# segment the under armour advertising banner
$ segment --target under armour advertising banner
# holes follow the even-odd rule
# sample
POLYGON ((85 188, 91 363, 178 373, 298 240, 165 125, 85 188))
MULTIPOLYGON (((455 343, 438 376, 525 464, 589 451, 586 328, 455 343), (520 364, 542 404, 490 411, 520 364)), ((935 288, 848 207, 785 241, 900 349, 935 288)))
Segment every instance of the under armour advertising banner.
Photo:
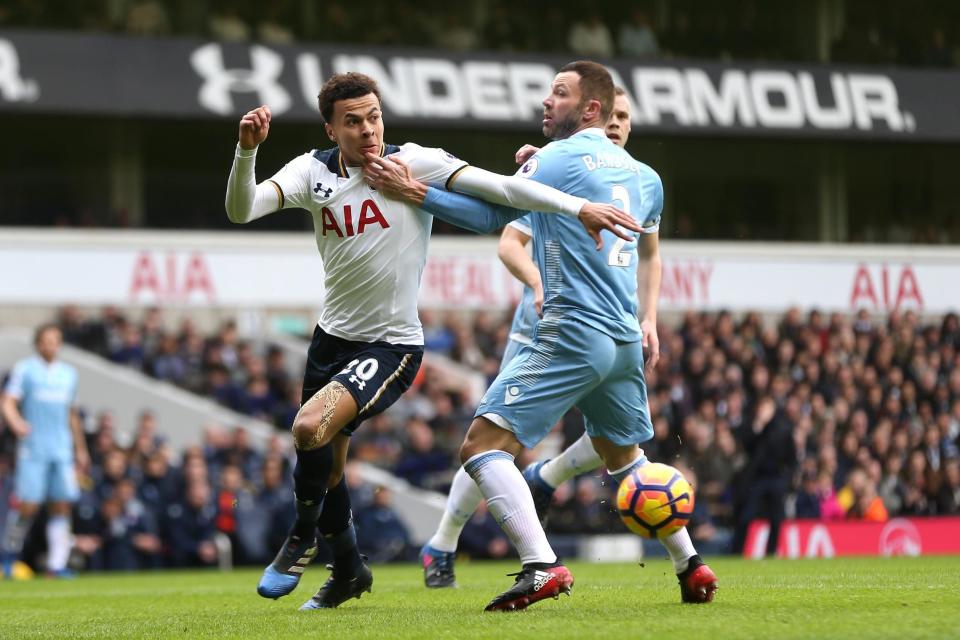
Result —
MULTIPOLYGON (((413 126, 532 130, 539 124, 542 102, 557 68, 569 61, 566 57, 472 52, 468 54, 427 50, 211 42, 184 38, 140 38, 108 35, 0 30, 0 110, 53 113, 234 119, 256 105, 269 104, 274 114, 289 120, 316 120, 316 97, 325 78, 336 72, 359 71, 376 78, 382 90, 384 111, 393 126, 413 126)), ((800 65, 742 64, 614 60, 609 67, 631 101, 634 130, 666 134, 778 137, 812 137, 914 141, 960 141, 960 119, 955 117, 955 105, 960 104, 960 71, 800 65)))

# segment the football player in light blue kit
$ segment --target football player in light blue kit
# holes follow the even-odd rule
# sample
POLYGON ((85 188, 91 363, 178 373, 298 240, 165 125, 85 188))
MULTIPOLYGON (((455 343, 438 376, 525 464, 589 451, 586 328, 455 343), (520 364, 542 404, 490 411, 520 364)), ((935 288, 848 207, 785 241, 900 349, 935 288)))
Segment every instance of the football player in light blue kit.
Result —
MULTIPOLYGON (((491 601, 486 610, 518 609, 570 590, 574 578, 553 552, 539 523, 530 490, 513 461, 522 448, 536 446, 571 406, 579 407, 585 419, 586 430, 609 471, 618 482, 647 461, 637 445, 653 436, 643 374, 642 335, 637 317, 636 280, 637 243, 605 234, 590 242, 564 218, 532 215, 535 255, 544 288, 543 315, 532 344, 523 347, 498 376, 482 400, 460 452, 465 470, 476 482, 496 519, 519 551, 523 568, 512 587, 491 601)), ((602 128, 612 109, 615 93, 609 73, 596 62, 576 62, 565 66, 555 78, 550 95, 544 101, 544 135, 555 140, 523 165, 519 174, 577 196, 608 201, 637 218, 647 228, 656 229, 662 207, 662 185, 656 173, 607 141, 602 128)), ((663 540, 678 570, 682 599, 689 602, 712 601, 717 579, 696 553, 685 529, 674 539, 663 540)), ((456 223, 458 215, 444 216, 446 211, 471 207, 464 198, 430 189, 422 197, 425 210, 456 223)))
POLYGON ((75 462, 84 469, 88 464, 89 459, 78 415, 73 407, 77 385, 77 373, 73 367, 56 359, 63 339, 59 328, 53 325, 42 325, 35 333, 36 355, 20 361, 14 366, 2 397, 2 412, 6 423, 19 440, 16 465, 14 492, 19 502, 18 508, 10 511, 5 525, 0 552, 5 577, 10 577, 13 565, 22 549, 25 537, 41 504, 48 501, 49 515, 46 531, 49 550, 47 564, 48 574, 59 577, 68 576, 67 563, 71 546, 70 507, 79 498, 75 462))
MULTIPOLYGON (((527 251, 527 245, 532 241, 531 214, 510 222, 503 230, 498 245, 498 257, 512 274, 524 284, 523 294, 514 315, 501 365, 501 369, 513 358, 523 345, 531 343, 542 308, 544 295, 540 273, 527 251)), ((426 586, 430 588, 456 587, 455 559, 459 538, 464 526, 483 498, 473 479, 460 467, 454 477, 442 518, 434 534, 423 547, 420 556, 426 586)), ((523 473, 530 487, 541 523, 545 520, 556 487, 575 476, 597 469, 604 463, 594 449, 589 434, 585 433, 555 458, 531 464, 523 473)), ((637 266, 638 293, 643 313, 641 325, 646 368, 655 367, 659 357, 659 343, 656 330, 656 322, 661 269, 657 228, 649 225, 641 236, 637 266)), ((614 144, 624 148, 631 132, 631 105, 624 90, 616 86, 613 112, 605 127, 605 135, 614 144)), ((525 144, 516 154, 517 163, 523 165, 540 148, 525 144)))

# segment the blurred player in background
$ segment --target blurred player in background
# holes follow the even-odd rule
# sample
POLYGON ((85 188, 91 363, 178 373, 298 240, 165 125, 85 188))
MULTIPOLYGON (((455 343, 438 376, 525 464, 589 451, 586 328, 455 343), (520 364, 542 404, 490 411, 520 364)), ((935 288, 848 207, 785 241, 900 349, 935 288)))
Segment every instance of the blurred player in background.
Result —
POLYGON ((62 344, 61 330, 53 325, 43 325, 35 331, 34 342, 37 354, 15 364, 2 397, 2 411, 6 423, 18 439, 14 492, 18 502, 17 508, 10 511, 4 527, 1 552, 4 576, 10 578, 14 563, 22 550, 25 538, 41 505, 45 502, 49 505, 46 531, 48 547, 47 573, 56 577, 70 577, 67 565, 71 548, 70 516, 72 503, 78 500, 77 467, 84 471, 90 463, 80 419, 74 406, 77 384, 77 372, 73 367, 56 359, 62 344))
MULTIPOLYGON (((331 576, 302 609, 332 608, 371 589, 372 573, 358 552, 343 468, 350 436, 360 422, 387 409, 411 384, 422 360, 423 336, 417 310, 417 294, 427 253, 432 217, 422 209, 388 198, 372 189, 361 176, 364 160, 394 153, 410 165, 414 176, 505 205, 579 218, 595 239, 603 228, 629 238, 616 224, 639 230, 632 218, 610 205, 599 205, 514 176, 502 176, 475 168, 445 152, 409 143, 400 147, 384 144, 379 90, 373 80, 359 73, 336 74, 323 85, 318 100, 327 135, 337 146, 325 151, 315 150, 295 158, 268 180, 256 185, 254 168, 257 146, 267 139, 272 114, 266 106, 248 112, 240 121, 239 140, 227 185, 226 210, 232 222, 246 223, 283 208, 304 208, 313 215, 316 241, 325 271, 325 300, 309 351, 300 410, 292 426, 297 458, 294 476, 297 519, 282 549, 264 572, 257 589, 262 597, 277 598, 292 592, 316 551, 318 528, 334 557, 331 576)), ((502 217, 492 213, 478 228, 497 228, 522 213, 515 211, 502 217)))
MULTIPOLYGON (((492 600, 486 610, 518 609, 570 590, 574 579, 552 550, 540 524, 530 490, 513 461, 521 449, 536 446, 570 407, 576 405, 584 415, 586 430, 617 483, 648 460, 637 445, 652 436, 643 370, 642 333, 637 314, 637 241, 618 239, 602 252, 594 251, 556 217, 531 215, 534 247, 544 293, 543 313, 533 341, 507 363, 482 400, 460 453, 466 471, 476 482, 494 515, 519 551, 523 565, 514 586, 492 600)), ((550 96, 545 99, 544 135, 555 140, 524 163, 517 175, 593 199, 606 199, 633 213, 652 234, 657 231, 662 207, 662 185, 657 174, 608 142, 600 125, 611 119, 615 93, 609 73, 599 64, 581 61, 565 66, 555 78, 550 96)), ((716 588, 716 577, 698 556, 685 529, 663 540, 673 560, 684 602, 710 602, 716 588)), ((451 194, 439 199, 432 188, 410 186, 395 162, 385 171, 370 170, 374 185, 398 196, 445 203, 450 210, 472 208, 471 200, 451 194)), ((652 314, 643 320, 655 328, 659 275, 645 279, 644 303, 652 314)), ((649 330, 648 348, 656 349, 655 330, 649 330)), ((537 467, 531 475, 544 482, 537 467)), ((646 248, 656 249, 655 239, 646 248)))

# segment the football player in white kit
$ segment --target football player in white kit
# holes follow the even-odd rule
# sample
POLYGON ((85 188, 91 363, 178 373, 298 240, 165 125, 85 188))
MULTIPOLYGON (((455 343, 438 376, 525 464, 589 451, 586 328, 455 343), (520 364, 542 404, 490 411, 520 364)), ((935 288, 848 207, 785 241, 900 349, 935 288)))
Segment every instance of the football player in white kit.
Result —
POLYGON ((495 229, 531 210, 577 216, 600 247, 600 231, 606 229, 627 240, 641 228, 632 217, 610 205, 595 204, 523 178, 494 174, 471 166, 444 151, 408 143, 399 147, 385 144, 379 91, 374 80, 360 73, 334 74, 324 85, 317 99, 327 135, 337 146, 325 151, 313 150, 294 159, 266 181, 256 184, 254 169, 257 146, 267 139, 272 117, 266 105, 248 112, 240 121, 239 138, 227 186, 226 210, 232 222, 246 223, 283 208, 304 208, 313 216, 317 246, 323 262, 325 289, 323 309, 309 349, 300 410, 291 426, 298 459, 294 473, 297 519, 285 544, 263 574, 256 590, 262 597, 277 598, 291 593, 317 550, 317 529, 333 554, 332 575, 300 609, 332 608, 371 589, 372 574, 358 552, 343 469, 350 435, 363 420, 385 410, 410 386, 421 362, 424 338, 417 313, 418 288, 427 254, 432 217, 424 211, 381 195, 365 183, 361 169, 365 157, 395 154, 407 163, 417 179, 515 208, 467 225, 473 229, 495 229))

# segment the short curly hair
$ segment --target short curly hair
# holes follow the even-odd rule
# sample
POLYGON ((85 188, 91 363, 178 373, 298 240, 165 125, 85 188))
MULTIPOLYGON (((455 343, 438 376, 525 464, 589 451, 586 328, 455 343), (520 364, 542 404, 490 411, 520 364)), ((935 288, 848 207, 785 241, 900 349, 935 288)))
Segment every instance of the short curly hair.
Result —
POLYGON ((371 93, 375 95, 379 101, 381 97, 376 81, 369 76, 355 71, 341 74, 334 74, 324 83, 318 96, 318 106, 325 123, 331 123, 335 103, 340 100, 362 97, 371 93))

